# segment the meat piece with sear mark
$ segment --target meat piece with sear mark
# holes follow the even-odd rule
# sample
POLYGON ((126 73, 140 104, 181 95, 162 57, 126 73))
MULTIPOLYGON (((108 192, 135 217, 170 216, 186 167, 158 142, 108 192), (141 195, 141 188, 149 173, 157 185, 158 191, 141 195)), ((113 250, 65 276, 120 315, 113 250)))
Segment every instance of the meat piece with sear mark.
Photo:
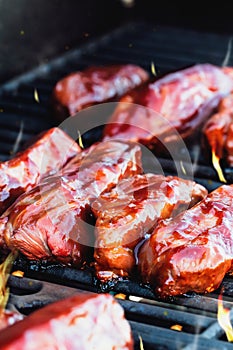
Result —
POLYGON ((19 197, 0 219, 0 234, 2 243, 9 249, 17 249, 28 258, 34 260, 38 259, 49 260, 80 266, 87 261, 92 244, 92 227, 89 223, 89 215, 92 202, 105 190, 110 189, 123 178, 142 172, 141 163, 141 149, 139 145, 120 141, 110 141, 95 144, 77 156, 60 172, 59 176, 49 176, 37 186, 19 197))
POLYGON ((57 173, 62 167, 66 165, 69 160, 81 152, 81 149, 75 141, 63 131, 58 128, 52 128, 39 134, 27 148, 17 153, 14 157, 9 160, 4 162, 0 162, 0 214, 2 214, 14 201, 18 196, 36 186, 41 179, 46 176, 57 173))
POLYGON ((72 73, 57 82, 54 88, 52 96, 52 103, 55 116, 61 120, 73 115, 83 109, 96 104, 116 100, 129 91, 145 82, 149 80, 149 74, 142 68, 138 66, 130 64, 125 65, 114 65, 94 67, 90 67, 82 71, 72 73))
POLYGON ((146 234, 150 233, 157 224, 159 219, 177 215, 178 213, 204 198, 207 194, 207 190, 202 186, 192 181, 186 180, 173 176, 166 176, 151 174, 145 174, 141 175, 136 175, 121 181, 110 192, 102 193, 98 199, 93 203, 92 208, 97 218, 95 230, 96 238, 95 250, 94 254, 97 277, 103 282, 116 277, 127 277, 132 275, 136 263, 135 254, 135 248, 139 242, 143 240, 146 234))
MULTIPOLYGON (((233 165, 233 94, 231 94, 222 99, 218 107, 218 111, 209 118, 203 128, 203 133, 204 137, 203 148, 205 148, 207 144, 212 152, 214 152, 219 159, 225 160, 228 165, 232 167, 233 165)), ((208 152, 208 157, 210 157, 210 152, 208 152)))
POLYGON ((118 302, 109 294, 95 294, 85 292, 50 304, 39 309, 15 324, 1 331, 0 332, 0 350, 25 349, 23 350, 41 349, 88 350, 92 349, 101 350, 133 350, 133 338, 130 326, 124 315, 124 310, 118 302))
POLYGON ((212 192, 204 199, 192 208, 171 219, 161 221, 155 229, 148 240, 142 246, 139 253, 139 269, 143 282, 150 283, 156 294, 162 297, 174 296, 188 292, 204 293, 213 291, 219 287, 226 273, 230 271, 232 267, 233 255, 233 239, 232 234, 233 212, 233 185, 223 185, 212 192))
POLYGON ((230 93, 233 89, 233 77, 221 68, 210 64, 198 64, 191 67, 165 75, 165 76, 148 83, 123 96, 108 122, 103 131, 103 139, 106 140, 114 138, 139 142, 149 147, 158 153, 164 150, 164 146, 169 144, 176 145, 180 138, 186 139, 199 131, 201 127, 218 105, 222 97, 230 93))

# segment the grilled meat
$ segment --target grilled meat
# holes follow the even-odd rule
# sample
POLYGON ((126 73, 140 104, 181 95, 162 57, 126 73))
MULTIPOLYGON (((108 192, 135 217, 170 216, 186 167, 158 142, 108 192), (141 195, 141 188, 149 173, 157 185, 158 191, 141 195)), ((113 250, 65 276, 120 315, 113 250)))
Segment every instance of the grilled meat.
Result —
POLYGON ((52 97, 52 101, 56 116, 61 120, 62 120, 71 115, 73 115, 83 109, 92 105, 116 99, 132 89, 140 85, 149 79, 148 73, 143 69, 138 66, 129 64, 127 65, 116 65, 101 67, 91 67, 81 72, 75 72, 65 77, 57 83, 54 89, 52 97))
MULTIPOLYGON (((1 330, 23 319, 23 315, 22 315, 19 313, 8 310, 1 310, 0 313, 0 333, 1 331, 1 330)), ((0 339, 1 341, 1 337, 0 335, 0 339)))
POLYGON ((0 214, 2 214, 14 201, 19 195, 31 189, 45 176, 55 173, 59 170, 74 156, 82 151, 75 141, 59 128, 52 128, 40 134, 36 140, 28 147, 24 150, 18 153, 11 159, 5 162, 0 162, 0 214))
POLYGON ((121 181, 111 191, 104 193, 93 203, 92 207, 94 212, 97 217, 95 233, 96 233, 96 243, 94 255, 96 263, 95 267, 98 279, 105 281, 117 276, 126 277, 132 274, 135 264, 135 248, 137 244, 143 240, 146 234, 150 233, 157 223, 157 219, 173 216, 202 199, 207 195, 207 191, 203 186, 199 185, 192 181, 185 180, 174 176, 166 176, 151 174, 145 174, 143 175, 137 175, 121 181))
POLYGON ((233 239, 232 234, 233 212, 233 185, 223 185, 211 193, 204 199, 192 208, 180 214, 175 218, 162 221, 158 224, 149 239, 145 242, 140 250, 138 257, 139 263, 139 271, 144 282, 150 283, 156 293, 161 297, 165 297, 177 295, 192 291, 199 293, 211 292, 219 287, 226 273, 232 268, 233 254, 233 239))
POLYGON ((32 190, 20 196, 16 201, 2 216, 0 220, 0 232, 1 240, 10 249, 17 249, 29 259, 36 259, 57 260, 67 264, 73 264, 79 266, 86 261, 91 244, 92 246, 90 226, 87 222, 91 204, 103 191, 111 188, 121 179, 141 172, 141 150, 139 145, 118 141, 110 141, 93 145, 87 150, 73 159, 60 176, 48 177, 32 190))
POLYGON ((15 349, 28 350, 43 349, 92 350, 133 350, 133 340, 130 326, 124 315, 124 310, 116 300, 108 294, 100 294, 102 295, 82 293, 82 294, 73 296, 48 305, 34 312, 21 321, 5 329, 0 332, 0 350, 11 350, 15 349))
POLYGON ((206 141, 210 148, 216 155, 219 159, 223 159, 229 164, 227 165, 233 166, 233 94, 231 94, 226 97, 222 99, 219 105, 218 110, 206 123, 203 129, 203 133, 205 138, 204 147, 206 146, 206 141))
POLYGON ((156 147, 155 151, 161 151, 164 144, 175 144, 181 137, 184 139, 195 133, 211 114, 218 104, 221 98, 232 90, 233 86, 233 80, 230 74, 216 66, 208 64, 201 64, 173 73, 169 74, 129 93, 122 97, 119 104, 104 129, 103 134, 103 139, 106 140, 114 138, 135 141, 146 145, 152 148, 156 147))

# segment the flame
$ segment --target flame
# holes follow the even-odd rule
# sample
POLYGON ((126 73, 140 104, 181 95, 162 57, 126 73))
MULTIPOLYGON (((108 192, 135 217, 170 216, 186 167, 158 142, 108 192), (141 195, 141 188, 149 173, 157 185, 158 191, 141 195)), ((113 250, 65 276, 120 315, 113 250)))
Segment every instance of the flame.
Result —
POLYGON ((227 338, 229 342, 233 342, 233 330, 230 319, 230 310, 226 308, 224 308, 223 304, 222 295, 220 294, 218 298, 218 311, 217 316, 219 324, 224 331, 225 331, 227 338))
POLYGON ((84 149, 84 147, 81 135, 79 130, 77 130, 78 136, 78 143, 80 147, 80 148, 84 149))
POLYGON ((15 252, 11 252, 7 257, 4 262, 0 265, 0 311, 5 309, 6 305, 8 301, 9 295, 9 288, 7 287, 7 283, 10 272, 10 271, 17 256, 17 253, 15 252))
POLYGON ((220 159, 216 154, 214 150, 212 150, 212 162, 215 169, 217 171, 218 175, 220 181, 225 183, 227 182, 225 178, 222 170, 220 164, 220 159))
POLYGON ((37 89, 35 87, 34 92, 34 98, 37 103, 40 103, 39 96, 37 89))
POLYGON ((182 331, 183 326, 178 324, 174 324, 176 325, 172 325, 170 328, 170 329, 178 331, 182 331))
POLYGON ((130 295, 129 298, 129 300, 136 302, 140 302, 143 298, 141 297, 130 295))
POLYGON ((138 335, 139 338, 140 350, 144 350, 144 347, 141 335, 138 335))
POLYGON ((151 65, 151 71, 154 76, 156 76, 157 75, 154 63, 152 60, 151 65))
POLYGON ((119 293, 115 295, 115 298, 125 300, 126 299, 126 295, 122 293, 119 293))
POLYGON ((12 274, 14 276, 19 277, 23 277, 24 276, 24 272, 20 270, 15 270, 17 271, 13 271, 12 274))
POLYGON ((184 175, 187 175, 186 170, 184 167, 184 165, 181 159, 180 163, 181 169, 184 175))

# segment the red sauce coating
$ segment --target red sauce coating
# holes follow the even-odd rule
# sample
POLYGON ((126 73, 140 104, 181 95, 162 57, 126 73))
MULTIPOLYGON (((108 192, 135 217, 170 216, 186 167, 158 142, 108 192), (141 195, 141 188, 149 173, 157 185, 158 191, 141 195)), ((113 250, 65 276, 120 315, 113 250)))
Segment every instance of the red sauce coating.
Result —
POLYGON ((133 339, 130 326, 124 315, 124 310, 116 300, 108 294, 92 294, 82 293, 48 305, 34 312, 21 321, 5 329, 0 332, 0 350, 13 350, 17 349, 26 350, 43 349, 86 350, 94 349, 99 350, 133 350, 133 339))
POLYGON ((134 250, 137 244, 143 240, 146 234, 150 233, 156 225, 159 219, 177 215, 181 211, 187 208, 203 198, 207 195, 207 190, 203 187, 191 181, 181 179, 174 176, 166 176, 151 174, 146 174, 142 175, 136 175, 129 178, 121 180, 111 191, 103 193, 92 205, 93 210, 97 218, 95 229, 96 239, 94 256, 96 262, 95 267, 97 276, 100 280, 105 281, 114 277, 127 277, 132 275, 136 262, 134 250))
POLYGON ((118 105, 110 118, 104 130, 104 135, 103 139, 115 138, 140 142, 152 148, 158 143, 158 139, 163 144, 177 142, 179 137, 186 138, 198 131, 217 106, 222 97, 232 91, 233 85, 233 81, 232 77, 219 67, 208 64, 200 64, 167 75, 152 82, 146 84, 142 87, 134 90, 121 98, 119 102, 126 102, 118 105), (179 133, 174 133, 175 129, 179 133))
POLYGON ((52 128, 38 135, 37 139, 28 147, 24 150, 18 153, 11 159, 5 162, 0 162, 0 214, 2 214, 14 201, 18 196, 36 186, 41 179, 46 176, 57 173, 69 160, 81 152, 80 148, 75 141, 59 128, 52 128))
POLYGON ((90 67, 83 71, 71 73, 58 82, 54 88, 52 98, 56 117, 61 120, 65 119, 66 117, 71 116, 83 109, 96 104, 116 100, 120 97, 134 88, 140 85, 149 79, 149 76, 147 72, 139 66, 130 64, 126 65, 114 65, 108 66, 90 67))
POLYGON ((233 94, 230 94, 221 100, 219 105, 218 110, 206 123, 203 129, 204 139, 204 147, 208 145, 210 149, 214 151, 216 155, 219 159, 223 159, 227 162, 229 166, 233 166, 233 94))
POLYGON ((9 249, 17 249, 29 259, 38 259, 53 260, 68 264, 79 266, 86 262, 89 255, 92 238, 92 231, 90 225, 86 222, 90 209, 91 203, 99 196, 102 191, 112 188, 121 179, 142 172, 141 163, 141 150, 139 145, 118 141, 111 141, 95 144, 72 159, 58 176, 49 176, 37 186, 26 193, 21 195, 4 214, 0 221, 0 230, 2 239, 9 249))
POLYGON ((232 267, 233 255, 233 239, 232 234, 233 212, 233 185, 223 185, 211 193, 204 199, 192 208, 180 214, 175 218, 161 221, 155 229, 148 240, 144 243, 139 252, 138 258, 139 262, 139 271, 144 282, 150 283, 156 294, 162 297, 172 296, 181 294, 192 291, 199 293, 204 293, 213 291, 219 287, 226 273, 230 271, 232 267))

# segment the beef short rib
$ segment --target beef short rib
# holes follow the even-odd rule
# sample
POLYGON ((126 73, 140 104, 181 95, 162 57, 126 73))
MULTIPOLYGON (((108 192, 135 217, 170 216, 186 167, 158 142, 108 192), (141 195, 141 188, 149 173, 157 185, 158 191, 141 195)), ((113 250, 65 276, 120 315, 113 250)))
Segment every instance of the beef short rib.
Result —
POLYGON ((232 91, 233 87, 233 77, 219 67, 209 64, 198 64, 193 66, 167 75, 152 82, 146 84, 123 96, 104 129, 103 134, 103 140, 114 138, 128 140, 139 142, 158 151, 158 145, 171 144, 176 144, 180 138, 186 139, 197 132, 218 105, 221 98, 232 91))
POLYGON ((81 152, 81 149, 75 141, 59 128, 52 128, 39 134, 35 141, 33 139, 33 143, 22 151, 17 153, 14 157, 7 161, 0 163, 0 214, 2 214, 6 208, 10 206, 18 196, 34 187, 44 177, 56 173, 73 157, 81 152))
POLYGON ((144 244, 140 250, 138 258, 139 262, 139 271, 144 282, 150 283, 156 294, 162 297, 172 296, 190 292, 204 293, 213 291, 219 287, 225 275, 232 268, 233 254, 233 238, 232 234, 233 214, 233 185, 223 185, 211 193, 204 199, 192 208, 171 219, 161 221, 157 226, 150 237, 144 244))
MULTIPOLYGON (((222 99, 219 105, 218 110, 215 114, 211 116, 206 123, 203 128, 204 140, 203 145, 205 149, 206 146, 206 142, 209 147, 210 151, 213 151, 219 159, 224 160, 229 166, 233 167, 233 94, 229 94, 229 95, 222 99)), ((209 151, 207 156, 211 156, 209 151)))
POLYGON ((126 65, 114 65, 108 66, 90 67, 83 71, 72 73, 57 82, 54 88, 52 96, 52 103, 55 116, 61 120, 73 115, 83 109, 96 104, 114 100, 115 101, 120 97, 135 87, 140 85, 149 79, 149 76, 147 72, 139 66, 130 64, 126 65))
POLYGON ((166 176, 151 174, 145 174, 143 175, 136 175, 127 179, 123 179, 111 191, 104 193, 93 203, 92 207, 97 218, 95 230, 96 236, 96 240, 94 256, 96 262, 95 267, 98 278, 104 282, 107 280, 118 277, 126 277, 131 276, 136 263, 135 256, 135 246, 144 239, 145 235, 151 232, 157 223, 158 219, 165 218, 176 215, 180 212, 202 199, 207 195, 207 191, 203 186, 199 185, 192 181, 186 180, 173 176, 166 176))
POLYGON ((72 264, 79 266, 86 262, 92 241, 92 226, 88 224, 91 204, 104 190, 111 189, 120 179, 142 172, 141 163, 141 149, 139 145, 118 141, 111 141, 95 144, 74 158, 63 170, 59 176, 49 176, 37 186, 19 197, 16 201, 3 215, 0 220, 0 235, 2 243, 9 249, 17 249, 29 259, 55 260, 67 264, 72 264))
POLYGON ((0 332, 0 350, 10 350, 21 349, 25 350, 40 349, 88 350, 92 349, 101 350, 133 350, 133 339, 130 326, 124 315, 124 310, 116 300, 109 294, 100 294, 82 293, 53 303, 39 309, 15 324, 1 331, 0 332))

